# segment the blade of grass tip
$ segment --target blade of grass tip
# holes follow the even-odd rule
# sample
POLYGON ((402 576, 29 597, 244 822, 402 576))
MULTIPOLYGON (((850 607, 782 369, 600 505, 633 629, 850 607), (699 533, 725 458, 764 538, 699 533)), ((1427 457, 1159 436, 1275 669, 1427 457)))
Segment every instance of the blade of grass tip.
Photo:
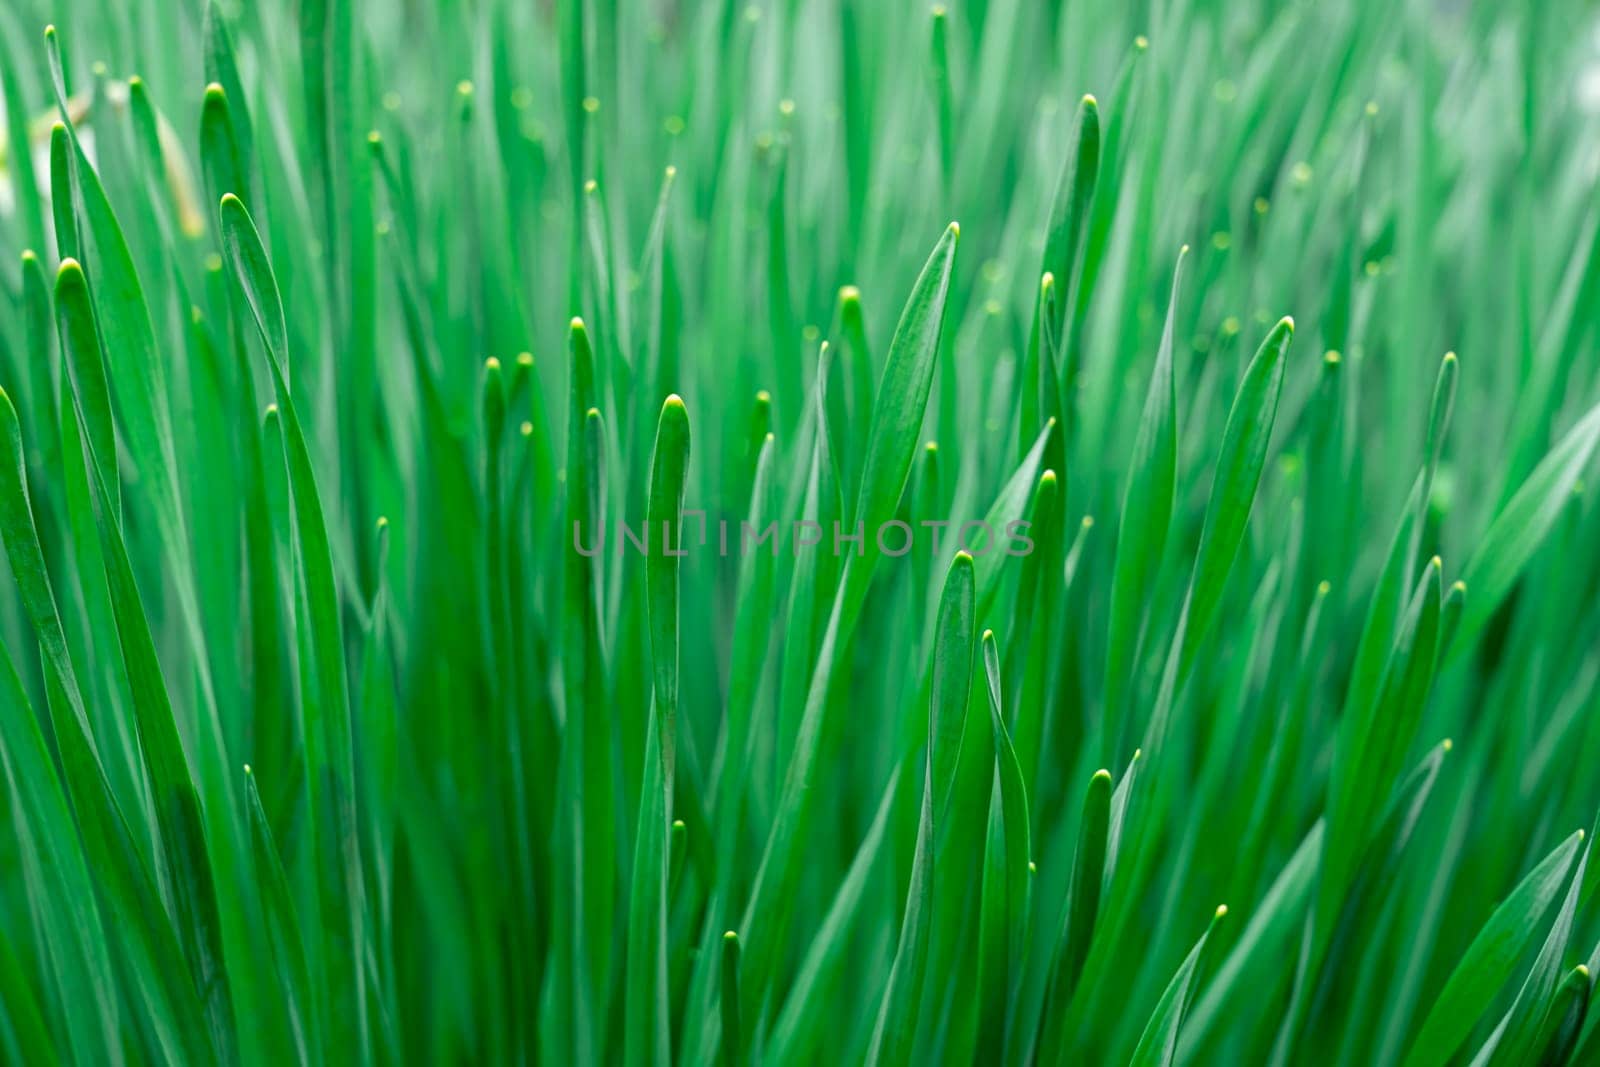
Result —
POLYGON ((739 972, 740 949, 738 933, 730 930, 723 934, 721 960, 721 1024, 722 1028, 721 1061, 724 1067, 735 1067, 744 1062, 742 1050, 744 1040, 740 1015, 739 972))
POLYGON ((308 964, 293 895, 270 824, 262 804, 254 772, 247 764, 244 769, 246 783, 246 803, 256 887, 265 919, 267 939, 273 957, 272 964, 292 1041, 301 1062, 312 1062, 312 1051, 320 1046, 315 1030, 315 1002, 312 998, 308 964))
POLYGON ((925 758, 925 780, 915 855, 897 950, 884 992, 867 1057, 868 1065, 909 1063, 914 1042, 917 1010, 921 997, 930 945, 934 880, 935 820, 953 787, 970 688, 974 642, 975 595, 972 557, 963 551, 957 555, 946 578, 935 641, 933 694, 930 702, 928 743, 925 758))
POLYGON ((1507 982, 1566 881, 1585 835, 1576 830, 1534 867, 1492 913, 1455 966, 1417 1032, 1404 1067, 1438 1067, 1449 1062, 1507 982))
POLYGON ((594 354, 584 322, 576 317, 569 324, 569 392, 564 525, 571 530, 572 550, 564 551, 562 661, 567 717, 562 743, 562 759, 567 764, 566 831, 573 854, 573 889, 562 892, 574 912, 565 948, 573 972, 561 996, 573 998, 568 1007, 579 1059, 599 1036, 594 1028, 604 1017, 602 992, 608 987, 615 867, 611 857, 617 834, 609 734, 599 712, 606 706, 606 664, 601 632, 604 574, 601 566, 605 542, 604 431, 599 411, 594 354), (594 548, 580 547, 591 537, 594 548))
POLYGON ((149 497, 154 500, 163 545, 173 566, 175 583, 205 688, 210 688, 190 560, 188 537, 175 474, 178 469, 168 398, 166 361, 156 339, 148 305, 126 238, 103 188, 70 123, 57 34, 52 25, 45 34, 56 100, 71 150, 67 171, 74 205, 82 210, 86 231, 93 237, 95 256, 86 263, 101 335, 108 358, 109 380, 116 393, 126 441, 149 497))
POLYGON ((860 549, 847 557, 822 641, 775 818, 740 927, 745 946, 746 1003, 762 998, 786 932, 787 915, 797 889, 791 880, 793 843, 802 838, 835 658, 849 644, 881 550, 874 535, 893 516, 908 478, 931 386, 960 227, 951 222, 926 262, 897 325, 879 385, 857 504, 852 513, 855 530, 865 533, 860 549), (750 925, 756 915, 763 915, 763 936, 752 941, 750 925))
POLYGON ((100 345, 86 277, 78 263, 70 258, 61 263, 55 286, 56 325, 64 365, 81 413, 81 422, 95 460, 100 482, 106 488, 111 514, 121 516, 121 482, 116 463, 116 441, 110 394, 103 351, 100 345))
POLYGON ((1111 883, 1117 867, 1130 797, 1141 768, 1142 750, 1137 748, 1130 758, 1128 765, 1111 796, 1109 817, 1107 825, 1102 895, 1111 883))
POLYGON ((1174 272, 1163 331, 1130 462, 1117 541, 1108 626, 1104 701, 1106 721, 1103 734, 1109 746, 1108 759, 1117 760, 1125 740, 1122 707, 1131 677, 1156 573, 1163 553, 1176 490, 1177 438, 1173 337, 1181 279, 1189 246, 1181 247, 1174 272))
POLYGON ((1260 965, 1281 971, 1282 961, 1298 950, 1298 938, 1319 867, 1324 835, 1324 820, 1317 820, 1258 903, 1245 928, 1193 1006, 1180 1034, 1177 1061, 1194 1063, 1220 1013, 1229 1011, 1235 1001, 1235 990, 1253 966, 1260 965))
MULTIPOLYGON (((1023 385, 1020 396, 1019 437, 1019 453, 1026 449, 1047 419, 1060 419, 1062 411, 1057 358, 1057 331, 1052 322, 1060 302, 1056 276, 1047 270, 1041 276, 1021 377, 1023 385)), ((1064 446, 1049 457, 1052 468, 1065 469, 1064 446)))
POLYGON ((935 112, 935 122, 940 170, 947 196, 952 179, 954 144, 952 90, 948 40, 948 14, 944 5, 934 5, 931 10, 931 33, 930 56, 932 88, 935 112))
POLYGON ((83 244, 79 229, 78 211, 73 193, 71 177, 71 147, 65 125, 58 121, 52 126, 50 142, 50 165, 49 169, 53 231, 59 259, 83 258, 83 244))
POLYGON ((1438 658, 1441 663, 1447 663, 1449 654, 1464 614, 1468 590, 1465 581, 1458 580, 1453 582, 1446 594, 1441 610, 1441 614, 1438 645, 1439 649, 1438 658))
MULTIPOLYGON (((833 347, 846 379, 847 417, 844 422, 845 441, 841 443, 842 496, 851 509, 859 494, 862 470, 873 418, 875 370, 869 348, 860 291, 856 286, 848 285, 839 290, 837 316, 840 327, 833 347)), ((842 517, 847 526, 853 526, 854 514, 847 514, 842 517)))
POLYGON ((1600 404, 1590 410, 1535 468, 1488 529, 1464 569, 1463 578, 1473 595, 1462 616, 1453 647, 1457 655, 1470 646, 1509 592, 1566 507, 1583 472, 1600 441, 1600 404))
POLYGON ((675 819, 672 823, 669 838, 669 873, 668 888, 669 900, 676 897, 686 864, 688 843, 686 825, 682 819, 675 819))
POLYGON ((1041 1064, 1058 1064, 1070 1061, 1067 1036, 1062 1027, 1091 942, 1105 880, 1113 790, 1110 772, 1101 768, 1091 776, 1082 809, 1071 877, 1053 950, 1055 957, 1045 1001, 1037 1051, 1041 1064))
POLYGON ((1579 858, 1567 892, 1555 920, 1510 1009, 1477 1058, 1482 1059, 1484 1050, 1490 1052, 1488 1063, 1494 1067, 1504 1067, 1531 1062, 1539 1050, 1538 1046, 1562 973, 1563 960, 1571 938, 1589 854, 1587 845, 1579 858))
POLYGON ((1076 336, 1076 324, 1068 324, 1067 313, 1075 283, 1079 283, 1078 270, 1096 190, 1100 158, 1100 125, 1098 105, 1093 95, 1085 95, 1079 103, 1048 223, 1041 273, 1053 274, 1060 289, 1048 323, 1050 336, 1057 340, 1052 368, 1057 379, 1059 414, 1071 427, 1076 395, 1080 355, 1071 339, 1076 336))
MULTIPOLYGON (((1080 99, 1068 138, 1068 149, 1060 171, 1046 227, 1046 242, 1040 272, 1052 274, 1064 290, 1070 290, 1086 225, 1089 219, 1099 170, 1100 140, 1100 121, 1097 101, 1091 94, 1080 99)), ((1060 337, 1067 302, 1063 298, 1059 303, 1051 325, 1060 337)), ((1063 379, 1064 388, 1071 384, 1063 379)))
POLYGON ((661 408, 651 469, 647 527, 660 530, 661 550, 646 558, 646 584, 653 671, 653 698, 634 854, 629 919, 626 1018, 624 1059, 628 1064, 671 1063, 670 1001, 667 974, 667 884, 669 874, 667 844, 672 818, 672 794, 675 775, 679 666, 680 557, 682 553, 682 518, 690 444, 689 420, 682 399, 672 394, 661 408))
POLYGON ((1024 966, 1031 901, 1031 847, 1027 797, 1021 769, 1004 723, 999 657, 993 631, 985 631, 981 642, 990 709, 995 759, 983 872, 979 941, 979 986, 983 999, 977 1048, 983 1056, 998 1056, 1006 1062, 1009 1006, 1024 966))
POLYGON ((1246 531, 1274 424, 1284 376, 1284 355, 1294 332, 1293 320, 1285 317, 1268 333, 1245 372, 1235 396, 1224 433, 1187 602, 1187 622, 1178 672, 1180 680, 1187 677, 1192 662, 1216 617, 1228 579, 1246 531))
POLYGON ((1130 1061, 1130 1067, 1168 1067, 1173 1061, 1182 1027, 1194 990, 1194 977, 1208 940, 1228 910, 1224 905, 1217 908, 1207 929, 1185 959, 1161 996, 1130 1061))
POLYGON ((1581 1032, 1592 994, 1592 983, 1588 966, 1580 963, 1567 973, 1552 998, 1542 1032, 1531 1047, 1529 1062, 1544 1065, 1580 1064, 1593 1061, 1579 1058, 1576 1053, 1581 1032))
POLYGON ((359 977, 366 907, 355 802, 351 723, 341 619, 329 536, 306 437, 287 379, 288 352, 283 308, 278 286, 252 218, 238 197, 228 193, 220 203, 223 245, 235 282, 251 310, 267 356, 282 426, 294 525, 317 692, 307 702, 304 734, 319 829, 313 841, 321 873, 321 927, 327 950, 318 955, 325 967, 324 981, 343 1007, 329 1016, 329 1053, 364 1058, 370 1047, 367 1008, 359 977))
MULTIPOLYGON (((204 77, 209 85, 218 85, 229 104, 229 117, 235 144, 235 157, 247 166, 254 155, 254 132, 243 86, 239 76, 232 37, 217 0, 206 0, 202 25, 204 77)), ((214 196, 219 197, 223 191, 235 191, 248 205, 250 189, 243 186, 217 192, 214 196)))
POLYGON ((208 197, 211 203, 217 204, 225 193, 233 193, 248 205, 253 199, 250 194, 249 162, 243 151, 233 120, 230 102, 222 85, 213 82, 204 89, 200 125, 200 145, 201 161, 208 197))

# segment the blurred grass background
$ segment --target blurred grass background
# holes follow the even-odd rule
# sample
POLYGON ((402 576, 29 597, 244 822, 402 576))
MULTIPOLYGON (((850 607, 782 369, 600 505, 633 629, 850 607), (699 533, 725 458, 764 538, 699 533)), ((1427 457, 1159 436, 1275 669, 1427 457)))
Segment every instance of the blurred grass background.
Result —
POLYGON ((944 9, 894 1, 251 4, 10 0, 0 12, 0 382, 16 413, 0 632, 17 683, 0 682, 5 760, 0 905, 7 1058, 100 1062, 601 1061, 671 1059, 1127 1060, 1163 1016, 1158 1002, 1220 903, 1228 905, 1178 1002, 1171 1055, 1186 1062, 1376 1062, 1543 1055, 1577 988, 1556 985, 1600 935, 1573 838, 1600 806, 1600 514, 1593 491, 1600 313, 1600 28, 1586 4, 954 2, 944 9), (637 552, 584 561, 570 550, 573 515, 639 524, 649 512, 659 413, 675 392, 694 429, 682 506, 721 520, 851 522, 868 483, 908 522, 1028 517, 1040 549, 1024 560, 979 559, 971 619, 937 627, 955 543, 849 568, 831 548, 683 558, 668 657, 637 552), (993 751, 979 633, 994 631, 1000 712, 1025 790, 1033 874, 1003 978, 979 973, 993 751), (1267 434, 1238 549, 1211 578, 1216 615, 1185 637, 1192 583, 1231 410, 1267 434), (942 775, 925 978, 911 993, 912 1040, 878 1039, 917 864, 920 795, 942 775), (950 220, 961 225, 933 326, 926 413, 881 381, 901 311, 950 220), (1450 1001, 1454 1045, 1424 1023, 1496 904, 1552 854, 1551 887, 1518 902, 1507 960, 1481 994, 1450 1001), (283 300, 287 381, 272 380, 244 254, 227 245, 226 192, 248 209, 283 300), (1139 439, 1170 322, 1171 521, 1124 521, 1151 468, 1139 439), (1100 922, 1066 922, 1088 839, 1136 838, 1137 864, 1106 862, 1100 922), (1248 409, 1251 356, 1283 315, 1296 324, 1270 404, 1248 409), (931 694, 954 705, 960 768, 921 750, 931 694), (936 634, 965 637, 975 712, 938 665, 936 634), (632 931, 657 835, 664 931, 632 931), (916 452, 873 469, 874 425, 908 420, 916 452), (1127 805, 1096 832, 1091 777, 1104 766, 1127 805), (839 644, 827 636, 846 587, 862 598, 839 644), (1348 736, 1381 710, 1382 761, 1348 736), (1408 644, 1430 612, 1449 630, 1417 658, 1408 644), (58 27, 63 99, 53 93, 43 27, 58 27), (1318 867, 1326 840, 1352 855, 1337 879, 1318 867), (1428 661, 1420 690, 1399 691, 1411 661, 1428 661))

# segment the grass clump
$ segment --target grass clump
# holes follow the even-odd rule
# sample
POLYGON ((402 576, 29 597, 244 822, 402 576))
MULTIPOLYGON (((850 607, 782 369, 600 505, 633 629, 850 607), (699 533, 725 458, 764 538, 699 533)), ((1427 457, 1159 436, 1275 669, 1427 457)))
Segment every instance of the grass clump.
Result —
POLYGON ((1183 3, 1143 6, 865 3, 270 4, 13 0, 0 21, 0 1051, 15 1063, 1118 1063, 1585 1064, 1600 1056, 1593 831, 1600 808, 1600 505, 1600 254, 1597 250, 1594 14, 1579 4, 1183 3))

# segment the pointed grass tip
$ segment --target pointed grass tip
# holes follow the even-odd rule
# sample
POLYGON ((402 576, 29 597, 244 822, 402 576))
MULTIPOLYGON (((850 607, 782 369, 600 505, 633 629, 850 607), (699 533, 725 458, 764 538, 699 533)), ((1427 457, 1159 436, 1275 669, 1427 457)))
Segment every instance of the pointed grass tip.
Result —
POLYGON ((1110 771, 1104 767, 1094 772, 1091 777, 1091 781, 1103 780, 1110 783, 1112 777, 1110 771))
POLYGON ((66 257, 61 260, 57 273, 58 280, 70 274, 76 274, 81 276, 83 273, 80 263, 73 257, 66 257))
MULTIPOLYGON (((221 84, 213 81, 207 84, 203 92, 204 99, 208 102, 216 100, 226 103, 226 94, 224 89, 221 84)), ((133 82, 130 79, 130 88, 133 82)))
POLYGON ((385 516, 380 516, 376 522, 376 527, 378 531, 383 531, 387 529, 389 525, 389 519, 385 516))
MULTIPOLYGON (((1095 521, 1094 516, 1085 514, 1083 517, 1080 524, 1083 529, 1087 530, 1093 528, 1095 521)), ((1134 757, 1137 758, 1137 751, 1134 757)))
POLYGON ((963 549, 958 551, 954 557, 953 564, 957 564, 970 567, 973 564, 974 558, 971 553, 963 549))
POLYGON ((24 249, 21 254, 21 261, 25 264, 32 264, 38 262, 38 255, 31 249, 24 249))
POLYGON ((1096 97, 1091 93, 1085 93, 1080 102, 1083 107, 1090 110, 1097 111, 1098 105, 1096 97))
POLYGON ((583 320, 580 316, 573 316, 569 323, 569 330, 574 333, 582 333, 586 331, 586 327, 583 320))
POLYGON ((1219 920, 1228 914, 1228 906, 1225 904, 1219 904, 1215 910, 1213 918, 1219 920))
POLYGON ((243 765, 243 772, 248 777, 253 775, 252 767, 248 762, 243 765))
POLYGON ((1445 753, 1453 750, 1453 740, 1447 737, 1441 741, 1441 747, 1445 753))
POLYGON ((488 356, 484 363, 485 372, 498 373, 501 369, 501 362, 496 356, 488 356))
POLYGON ((724 933, 723 938, 724 943, 738 946, 740 939, 738 933, 733 930, 729 930, 724 933))
POLYGON ((686 412, 686 408, 683 399, 676 393, 672 393, 664 400, 663 407, 663 411, 673 409, 686 412))
POLYGON ((524 351, 517 354, 516 361, 519 367, 532 368, 535 363, 533 355, 529 351, 524 351))

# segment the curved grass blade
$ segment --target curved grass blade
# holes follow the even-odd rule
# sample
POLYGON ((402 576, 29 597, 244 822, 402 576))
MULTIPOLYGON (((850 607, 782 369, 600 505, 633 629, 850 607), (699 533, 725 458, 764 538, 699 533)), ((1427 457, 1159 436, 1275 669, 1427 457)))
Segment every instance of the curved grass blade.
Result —
POLYGON ((682 516, 690 442, 688 417, 680 397, 668 397, 660 413, 652 465, 647 528, 661 531, 661 549, 647 558, 646 579, 653 668, 653 692, 630 892, 624 1060, 630 1064, 669 1064, 671 1060, 670 1002, 667 972, 667 895, 669 868, 667 844, 672 818, 672 797, 675 774, 679 655, 679 556, 682 540, 682 516))
POLYGON ((874 817, 799 968, 765 1047, 771 1062, 803 1062, 813 1055, 825 1029, 817 1017, 828 1005, 849 959, 843 949, 844 938, 854 921, 870 876, 881 858, 887 855, 883 842, 901 771, 897 767, 890 777, 874 817))
POLYGON ((1543 944, 1510 1009, 1477 1058, 1482 1061, 1485 1052, 1489 1053, 1487 1062, 1495 1067, 1507 1067, 1530 1062, 1540 1049, 1546 1023, 1561 976, 1563 961, 1572 933, 1589 853, 1588 846, 1578 859, 1567 893, 1543 944))
MULTIPOLYGON (((836 657, 850 642, 880 553, 874 536, 867 535, 861 553, 848 556, 822 640, 779 803, 740 928, 745 949, 744 966, 746 1004, 763 998, 785 931, 796 888, 792 881, 794 843, 803 837, 808 813, 807 804, 836 657), (762 937, 752 938, 752 925, 757 914, 762 915, 762 937)), ((878 390, 854 518, 855 529, 877 531, 893 516, 908 478, 932 382, 960 228, 953 222, 934 248, 908 300, 894 334, 878 390)))
POLYGON ((254 223, 238 196, 224 195, 220 207, 224 251, 236 285, 250 308, 267 353, 282 429, 304 606, 302 651, 310 654, 315 692, 303 694, 304 714, 303 730, 317 827, 313 845, 320 872, 322 951, 314 954, 322 969, 322 980, 341 1009, 329 1011, 327 1039, 331 1056, 365 1055, 370 1046, 367 1003, 362 981, 366 907, 355 799, 351 714, 342 626, 328 530, 303 425, 287 379, 287 343, 279 288, 254 223))
POLYGON ((740 951, 738 933, 731 930, 724 934, 722 942, 721 967, 721 1061, 724 1067, 736 1067, 745 1061, 742 1052, 744 1038, 740 1012, 739 973, 740 951))
POLYGON ((1585 834, 1576 830, 1529 872, 1489 917, 1446 981, 1418 1032, 1405 1061, 1405 1067, 1438 1067, 1449 1062, 1506 983, 1568 877, 1585 834))
POLYGON ((1081 815, 1071 878, 1054 948, 1055 958, 1045 1002, 1037 1054, 1041 1063, 1058 1064, 1068 1061, 1067 1034, 1062 1030, 1092 939, 1109 864, 1108 848, 1113 806, 1113 790, 1110 772, 1101 768, 1091 776, 1081 815))
POLYGON ((1215 620, 1231 570, 1245 534, 1274 425, 1284 374, 1284 355, 1294 332, 1293 320, 1285 317, 1268 333, 1248 367, 1236 393, 1224 433, 1187 602, 1186 623, 1178 674, 1185 678, 1199 648, 1215 620))
POLYGON ((1159 1000, 1130 1061, 1130 1067, 1168 1067, 1173 1061, 1182 1027, 1193 993, 1195 972, 1202 958, 1208 940, 1227 911, 1226 905, 1217 908, 1207 929, 1182 963, 1159 1000))
POLYGON ((971 678, 975 597, 972 557, 964 552, 958 553, 947 575, 936 634, 933 692, 930 707, 924 786, 916 849, 898 946, 880 1006, 867 1057, 867 1064, 909 1064, 915 1040, 916 1018, 929 956, 933 917, 936 816, 952 790, 964 723, 971 678), (955 751, 941 754, 939 749, 953 747, 955 751))
POLYGON ((979 941, 979 987, 982 998, 978 1047, 981 1056, 997 1055, 1006 1060, 1008 1009, 1024 967, 1031 902, 1031 848, 1027 796, 1021 769, 1004 723, 999 657, 993 631, 985 631, 981 641, 995 757, 983 870, 979 941))
MULTIPOLYGON (((1107 635, 1104 703, 1107 719, 1104 733, 1109 744, 1120 745, 1125 695, 1129 686, 1155 576, 1164 549, 1176 491, 1177 434, 1173 356, 1173 333, 1184 264, 1188 250, 1187 244, 1180 251, 1174 272, 1166 317, 1149 388, 1130 461, 1117 540, 1107 635)), ((1115 760, 1118 754, 1114 749, 1109 755, 1115 760)))
POLYGON ((1600 405, 1590 410, 1538 464, 1488 529, 1465 568, 1462 576, 1473 595, 1461 619, 1454 646, 1457 653, 1471 646, 1568 505, 1578 481, 1600 441, 1600 405))
POLYGON ((292 1040, 301 1062, 312 1062, 312 1051, 320 1046, 313 1028, 316 1022, 306 953, 291 888, 259 792, 252 767, 245 765, 246 801, 253 861, 261 907, 265 917, 267 940, 273 955, 273 967, 292 1040))

